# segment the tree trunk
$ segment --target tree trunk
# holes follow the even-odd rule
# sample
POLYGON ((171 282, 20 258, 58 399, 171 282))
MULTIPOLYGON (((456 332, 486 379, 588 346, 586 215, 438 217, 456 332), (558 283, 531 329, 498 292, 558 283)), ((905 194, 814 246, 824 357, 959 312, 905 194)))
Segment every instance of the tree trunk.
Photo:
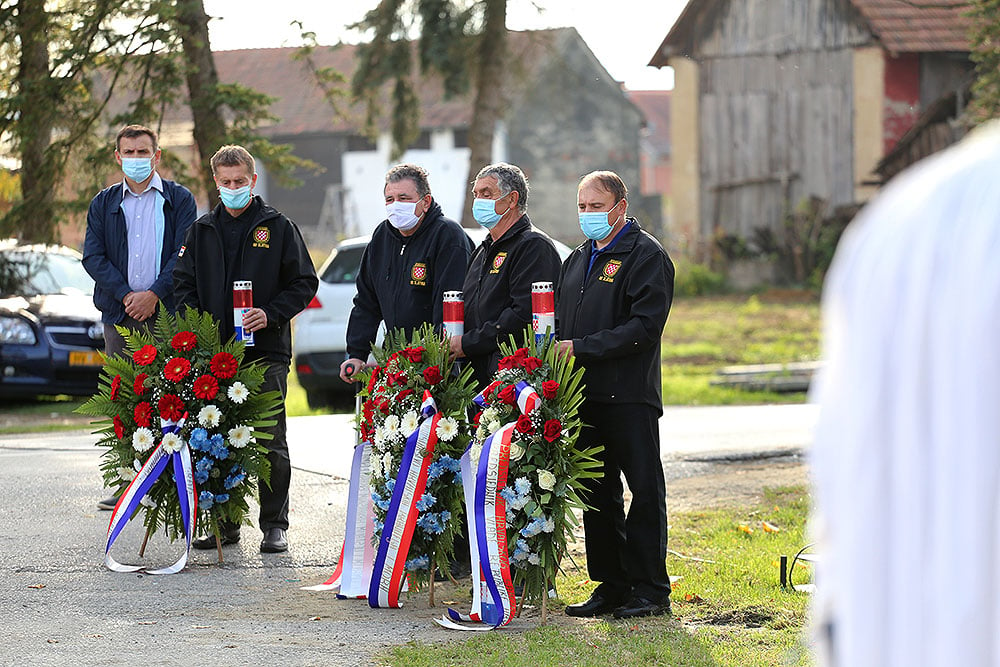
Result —
POLYGON ((210 165, 211 155, 226 142, 226 126, 218 96, 218 77, 209 41, 208 20, 202 0, 176 0, 176 20, 181 29, 182 45, 187 64, 186 73, 193 124, 194 141, 200 157, 200 179, 208 199, 209 207, 213 209, 219 200, 210 165))
MULTIPOLYGON (((483 30, 478 43, 478 68, 475 81, 476 91, 472 117, 469 130, 470 163, 467 184, 471 182, 480 169, 493 161, 492 148, 496 122, 502 118, 503 106, 502 90, 507 57, 507 31, 505 23, 507 0, 485 0, 485 18, 483 30)), ((466 193, 462 224, 467 227, 477 226, 471 213, 473 198, 469 192, 471 184, 466 193)))
POLYGON ((56 242, 56 221, 53 192, 57 185, 54 170, 49 168, 47 153, 53 131, 57 102, 50 97, 55 84, 49 72, 49 44, 47 33, 49 18, 43 3, 36 0, 19 0, 17 12, 17 31, 21 46, 20 61, 17 76, 17 89, 22 101, 20 107, 22 114, 16 132, 19 153, 21 157, 20 175, 22 200, 11 213, 5 232, 29 242, 56 242))

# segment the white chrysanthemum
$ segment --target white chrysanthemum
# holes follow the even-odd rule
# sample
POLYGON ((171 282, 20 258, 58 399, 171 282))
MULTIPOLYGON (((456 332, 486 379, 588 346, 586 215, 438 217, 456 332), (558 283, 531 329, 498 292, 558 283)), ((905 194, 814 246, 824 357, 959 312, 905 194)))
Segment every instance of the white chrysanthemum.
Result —
POLYGON ((486 428, 485 424, 480 424, 477 428, 475 437, 477 441, 483 441, 490 435, 486 428))
POLYGON ((481 455, 483 447, 481 442, 473 442, 470 454, 470 460, 474 466, 477 465, 481 455))
POLYGON ((399 416, 394 415, 388 415, 383 422, 383 427, 387 437, 394 435, 399 430, 400 424, 399 416))
POLYGON ((382 471, 381 461, 381 457, 375 456, 371 456, 369 460, 370 462, 370 473, 371 477, 377 478, 381 478, 383 476, 382 471))
POLYGON ((152 448, 155 443, 152 431, 149 429, 144 427, 140 427, 133 433, 132 440, 132 445, 135 450, 139 452, 144 452, 152 448))
POLYGON ((118 471, 118 475, 120 480, 125 481, 131 481, 136 476, 136 471, 135 471, 128 467, 120 467, 118 471))
POLYGON ((249 396, 249 390, 242 382, 236 382, 230 386, 227 392, 228 397, 235 403, 242 404, 249 396))
POLYGON ((419 417, 415 411, 409 411, 402 418, 400 429, 404 434, 409 434, 416 430, 419 425, 419 417))
POLYGON ((240 425, 228 431, 228 442, 235 448, 243 448, 252 440, 252 429, 245 425, 240 425))
POLYGON ((381 449, 385 441, 385 435, 384 431, 381 426, 375 428, 373 438, 373 444, 377 449, 381 449))
POLYGON ((512 461, 516 461, 522 458, 525 453, 525 449, 516 443, 511 443, 510 449, 509 460, 512 461))
POLYGON ((390 452, 385 452, 382 457, 381 463, 384 474, 388 477, 392 469, 393 458, 390 452))
POLYGON ((454 439, 458 433, 458 423, 452 418, 448 417, 440 420, 436 430, 437 437, 444 441, 450 441, 454 439))
POLYGON ((535 553, 529 554, 527 559, 530 565, 540 565, 540 559, 539 555, 535 553))
POLYGON ((166 433, 161 440, 161 446, 163 450, 169 453, 179 452, 185 443, 183 439, 181 439, 179 435, 175 433, 166 433))
POLYGON ((552 491, 556 483, 556 476, 551 472, 541 468, 538 472, 538 486, 545 491, 552 491))
POLYGON ((197 417, 200 425, 207 428, 214 428, 221 422, 222 414, 218 407, 213 404, 204 406, 199 412, 197 417))
POLYGON ((480 423, 489 423, 497 420, 498 418, 497 411, 492 407, 487 407, 483 412, 480 418, 480 423))
POLYGON ((140 504, 148 508, 157 508, 157 503, 153 499, 148 496, 150 495, 146 495, 140 500, 140 504))
POLYGON ((542 531, 546 533, 552 533, 555 528, 555 523, 551 517, 546 517, 542 527, 542 531))

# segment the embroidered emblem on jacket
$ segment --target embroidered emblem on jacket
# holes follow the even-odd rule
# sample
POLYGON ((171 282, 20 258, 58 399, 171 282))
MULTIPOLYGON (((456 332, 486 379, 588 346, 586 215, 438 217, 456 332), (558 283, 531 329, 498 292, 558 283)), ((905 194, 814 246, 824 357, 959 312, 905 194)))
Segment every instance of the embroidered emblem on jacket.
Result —
POLYGON ((427 268, 425 263, 417 262, 412 266, 411 273, 411 279, 410 284, 414 286, 426 286, 427 268))
POLYGON ((614 281, 614 277, 620 269, 622 262, 618 260, 611 259, 606 263, 598 280, 604 281, 609 283, 614 281))
POLYGON ((254 229, 252 236, 252 247, 257 248, 269 248, 270 234, 269 228, 261 226, 254 229))
POLYGON ((497 274, 502 266, 506 259, 507 253, 505 252, 499 252, 495 257, 492 264, 492 268, 490 271, 491 274, 497 274))

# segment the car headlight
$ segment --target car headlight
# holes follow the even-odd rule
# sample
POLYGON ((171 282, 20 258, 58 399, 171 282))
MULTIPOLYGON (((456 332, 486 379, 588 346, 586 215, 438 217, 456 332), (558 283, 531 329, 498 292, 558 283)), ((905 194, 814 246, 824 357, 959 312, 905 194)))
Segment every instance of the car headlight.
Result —
POLYGON ((25 320, 18 317, 0 316, 0 344, 16 344, 33 345, 37 343, 37 339, 34 331, 30 324, 25 320))

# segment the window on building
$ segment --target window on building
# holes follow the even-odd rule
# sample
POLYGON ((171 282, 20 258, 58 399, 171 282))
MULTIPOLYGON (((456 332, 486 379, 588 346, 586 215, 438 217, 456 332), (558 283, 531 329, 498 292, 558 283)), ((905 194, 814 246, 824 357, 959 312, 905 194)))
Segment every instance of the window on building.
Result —
POLYGON ((350 135, 347 140, 347 149, 349 152, 376 151, 376 144, 366 136, 362 135, 350 135))

